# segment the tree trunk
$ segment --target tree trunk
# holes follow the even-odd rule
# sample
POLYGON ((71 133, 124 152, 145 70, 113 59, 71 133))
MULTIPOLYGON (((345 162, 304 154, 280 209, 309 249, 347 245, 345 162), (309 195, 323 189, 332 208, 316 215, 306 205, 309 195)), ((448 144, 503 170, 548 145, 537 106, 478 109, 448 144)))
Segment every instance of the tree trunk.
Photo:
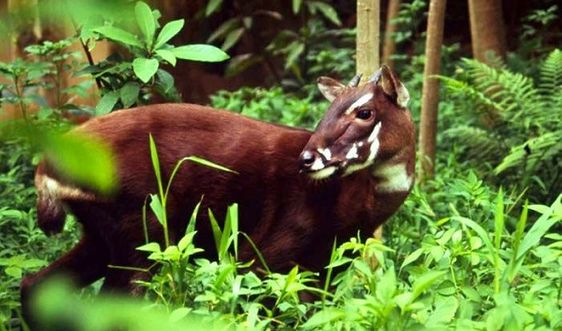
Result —
POLYGON ((473 55, 476 60, 490 64, 494 64, 494 61, 490 61, 488 53, 492 52, 497 56, 501 58, 505 57, 506 50, 505 31, 502 7, 502 0, 468 0, 472 46, 473 55))
MULTIPOLYGON (((361 82, 366 82, 368 77, 373 74, 379 67, 380 63, 379 53, 380 55, 380 0, 357 0, 357 26, 356 49, 356 65, 357 74, 362 74, 364 78, 361 82)), ((367 258, 368 262, 373 269, 379 265, 374 255, 367 258)), ((374 237, 378 239, 382 239, 382 226, 375 230, 374 237)))
POLYGON ((387 14, 384 33, 384 40, 382 62, 386 64, 392 68, 394 65, 393 61, 390 57, 396 52, 396 46, 395 39, 392 37, 396 30, 396 24, 392 23, 393 19, 397 17, 400 7, 400 0, 389 0, 387 10, 387 14))
POLYGON ((446 0, 430 0, 427 30, 426 49, 425 54, 426 60, 424 70, 424 82, 423 87, 420 129, 421 172, 419 177, 421 182, 428 178, 432 178, 434 174, 435 155, 436 145, 437 119, 439 96, 439 81, 431 76, 439 74, 440 70, 440 64, 441 48, 443 39, 444 19, 446 4, 446 0))
POLYGON ((379 55, 380 53, 380 0, 357 0, 357 26, 356 49, 356 57, 357 73, 363 75, 363 77, 369 77, 379 67, 380 59, 379 55))

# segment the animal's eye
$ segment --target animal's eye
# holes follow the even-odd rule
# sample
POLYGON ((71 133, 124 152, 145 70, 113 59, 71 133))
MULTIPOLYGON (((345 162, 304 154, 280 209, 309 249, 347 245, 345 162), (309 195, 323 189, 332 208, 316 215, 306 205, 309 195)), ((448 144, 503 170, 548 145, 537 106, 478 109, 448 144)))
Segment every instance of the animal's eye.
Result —
POLYGON ((359 109, 356 113, 356 118, 360 119, 365 120, 369 119, 372 115, 372 111, 368 109, 359 109))

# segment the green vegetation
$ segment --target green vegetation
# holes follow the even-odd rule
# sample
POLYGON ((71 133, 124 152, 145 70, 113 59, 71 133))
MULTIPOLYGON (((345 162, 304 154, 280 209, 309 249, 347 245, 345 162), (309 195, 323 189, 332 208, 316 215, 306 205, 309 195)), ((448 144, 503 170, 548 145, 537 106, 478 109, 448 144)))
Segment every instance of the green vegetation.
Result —
MULTIPOLYGON (((245 271, 252 261, 237 261, 237 243, 250 239, 238 229, 237 205, 231 206, 224 221, 210 217, 219 258, 216 262, 200 257, 201 250, 193 244, 195 215, 204 210, 194 210, 184 237, 176 244, 166 241, 163 246, 148 239, 140 248, 160 269, 152 279, 141 284, 147 289, 144 301, 100 296, 97 283, 77 294, 64 280, 42 289, 36 304, 48 331, 72 326, 71 330, 231 330, 562 330, 562 163, 562 50, 547 48, 539 31, 556 17, 555 10, 534 11, 527 19, 520 54, 494 67, 460 57, 459 45, 444 46, 439 140, 435 178, 421 186, 417 185, 400 211, 385 225, 384 240, 335 242, 325 284, 316 274, 295 268, 285 275, 268 271, 263 276, 245 271), (367 260, 374 255, 380 266, 373 270, 367 260)), ((184 27, 183 19, 159 25, 160 13, 141 2, 132 5, 132 22, 111 15, 102 8, 93 12, 109 17, 88 19, 74 38, 27 47, 27 52, 35 57, 0 64, 0 74, 7 82, 0 85, 0 104, 14 104, 28 124, 0 125, 0 299, 0 331, 22 329, 18 284, 24 274, 36 271, 69 249, 79 236, 79 225, 71 220, 60 235, 48 239, 36 226, 33 172, 41 151, 58 156, 79 181, 110 190, 106 180, 113 170, 103 146, 84 138, 59 135, 71 125, 66 119, 77 112, 104 114, 119 108, 150 103, 156 94, 172 102, 180 99, 174 80, 165 68, 178 60, 221 61, 228 57, 222 50, 204 44, 173 46, 169 41, 184 27), (103 95, 95 110, 73 104, 67 96, 89 94, 87 82, 64 88, 59 84, 63 70, 93 77, 103 95), (98 63, 82 63, 79 54, 68 49, 75 40, 89 47, 104 38, 124 48, 126 57, 112 57, 98 63), (39 86, 55 95, 55 107, 47 107, 38 92, 39 86), (77 156, 90 153, 91 160, 78 162, 77 156)), ((282 32, 263 53, 234 59, 225 71, 234 75, 258 60, 279 55, 283 58, 283 86, 222 91, 211 96, 211 105, 260 119, 290 125, 312 128, 328 106, 311 83, 313 76, 333 72, 351 77, 354 32, 347 29, 328 30, 326 24, 339 25, 339 17, 325 1, 292 1, 293 12, 310 18, 290 33, 282 32), (341 35, 342 48, 330 52, 330 36, 341 35)), ((397 71, 412 94, 411 112, 418 119, 422 79, 422 39, 417 32, 425 1, 406 1, 396 20, 402 25, 394 37, 398 43, 415 38, 414 56, 396 56, 397 71)), ((151 139, 152 162, 160 187, 147 201, 146 213, 154 213, 167 234, 166 198, 172 178, 160 177, 157 147, 151 139)), ((224 49, 231 49, 253 25, 245 16, 223 24, 209 40, 222 40, 224 49)), ((229 169, 189 156, 177 163, 196 162, 225 172, 229 169)), ((209 1, 205 16, 215 15, 223 1, 209 1)))

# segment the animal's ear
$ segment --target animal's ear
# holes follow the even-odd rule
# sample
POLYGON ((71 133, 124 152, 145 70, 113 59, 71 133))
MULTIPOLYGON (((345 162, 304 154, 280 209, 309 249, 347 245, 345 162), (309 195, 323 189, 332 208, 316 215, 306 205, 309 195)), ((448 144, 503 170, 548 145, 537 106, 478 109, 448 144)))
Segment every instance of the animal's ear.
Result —
POLYGON ((406 108, 408 104, 410 99, 410 95, 403 83, 399 80, 397 76, 388 66, 383 64, 379 70, 373 75, 369 81, 371 83, 379 85, 383 89, 384 93, 391 97, 395 101, 397 105, 403 108, 406 108))
POLYGON ((324 96, 328 100, 331 102, 337 98, 345 89, 345 85, 336 80, 329 77, 322 76, 317 79, 317 84, 320 91, 324 96))

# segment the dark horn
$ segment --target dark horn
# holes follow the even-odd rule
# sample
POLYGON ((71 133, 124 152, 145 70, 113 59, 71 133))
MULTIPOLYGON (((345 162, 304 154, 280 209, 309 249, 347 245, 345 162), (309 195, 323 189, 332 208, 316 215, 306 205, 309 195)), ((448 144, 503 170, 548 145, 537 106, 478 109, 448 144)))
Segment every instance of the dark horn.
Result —
POLYGON ((356 74, 348 84, 348 87, 357 87, 361 79, 362 75, 363 74, 356 74))
POLYGON ((379 69, 369 78, 368 82, 371 83, 373 82, 376 83, 379 81, 382 75, 382 71, 383 70, 379 69))

